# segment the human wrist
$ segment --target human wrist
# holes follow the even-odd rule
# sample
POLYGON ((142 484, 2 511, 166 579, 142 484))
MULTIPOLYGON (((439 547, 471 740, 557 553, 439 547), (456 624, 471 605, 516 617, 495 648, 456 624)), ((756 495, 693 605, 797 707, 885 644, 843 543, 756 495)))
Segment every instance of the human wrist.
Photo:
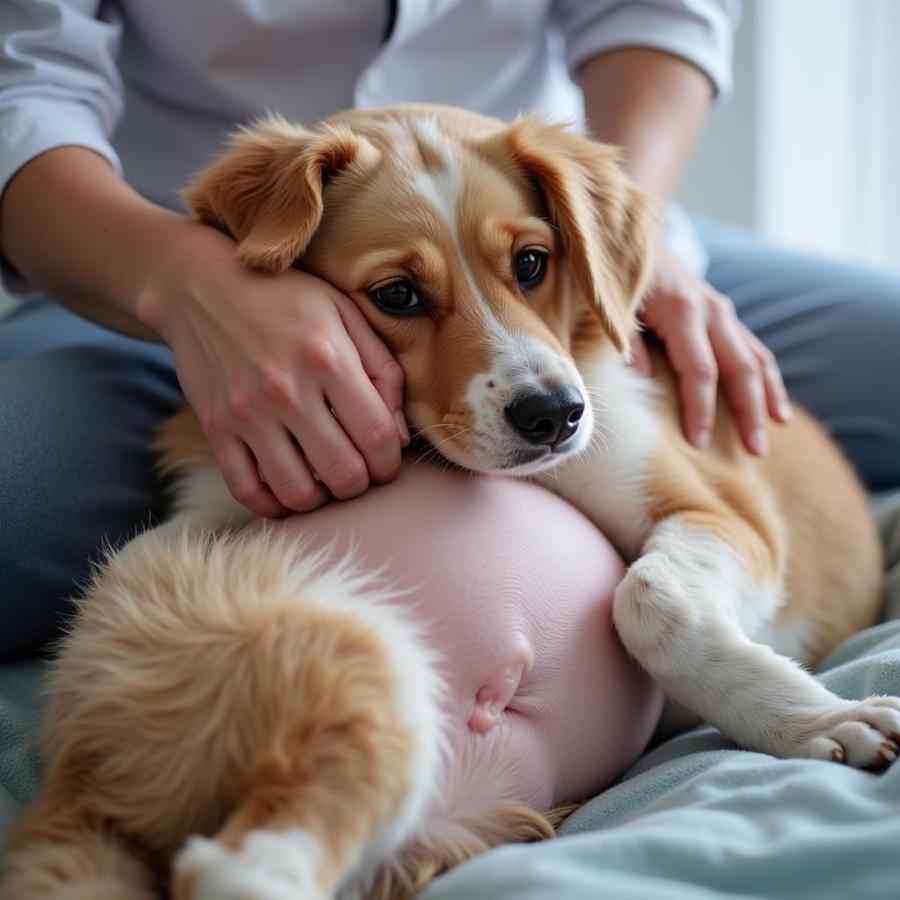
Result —
POLYGON ((207 278, 211 266, 233 264, 233 241, 214 229, 183 216, 178 216, 166 222, 160 222, 152 237, 152 249, 135 284, 133 306, 136 318, 146 327, 154 331, 164 343, 171 344, 192 301, 198 300, 197 284, 207 278))
POLYGON ((188 218, 145 199, 118 176, 107 161, 89 149, 66 146, 47 151, 27 163, 14 175, 3 194, 0 236, 5 257, 24 279, 74 312, 108 328, 146 340, 160 340, 160 336, 141 316, 139 299, 149 273, 166 257, 170 236, 188 218))
POLYGON ((672 198, 704 124, 712 96, 712 87, 707 76, 690 62, 672 54, 650 48, 630 47, 607 51, 587 61, 580 69, 578 77, 585 101, 585 113, 590 132, 595 139, 621 147, 623 168, 640 188, 666 204, 672 198))

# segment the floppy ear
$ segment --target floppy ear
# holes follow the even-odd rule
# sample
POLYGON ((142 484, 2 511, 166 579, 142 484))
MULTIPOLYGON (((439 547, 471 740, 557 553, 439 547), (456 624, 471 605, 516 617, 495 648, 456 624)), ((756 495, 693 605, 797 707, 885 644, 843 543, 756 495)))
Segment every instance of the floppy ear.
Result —
POLYGON ((322 195, 326 179, 347 167, 363 165, 377 156, 377 151, 369 142, 344 126, 323 126, 312 133, 279 117, 270 116, 233 135, 225 154, 197 176, 184 195, 185 203, 197 218, 226 232, 238 242, 238 256, 248 266, 271 272, 286 271, 304 251, 320 223, 323 211, 322 195))
POLYGON ((654 203, 633 185, 620 167, 617 148, 589 140, 557 125, 549 125, 536 115, 517 120, 500 135, 501 150, 538 184, 546 200, 549 212, 557 228, 577 288, 595 305, 609 338, 619 352, 627 353, 638 305, 649 277, 653 229, 658 215, 654 203))

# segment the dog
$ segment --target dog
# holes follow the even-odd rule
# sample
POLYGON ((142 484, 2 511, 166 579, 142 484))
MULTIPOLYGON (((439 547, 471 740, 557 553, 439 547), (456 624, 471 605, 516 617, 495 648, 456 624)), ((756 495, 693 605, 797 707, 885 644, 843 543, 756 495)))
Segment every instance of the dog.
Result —
MULTIPOLYGON (((452 462, 474 472, 530 477, 575 506, 609 537, 630 566, 615 592, 614 620, 623 644, 674 703, 718 727, 742 748, 876 769, 894 762, 900 738, 900 699, 880 696, 853 703, 829 693, 804 667, 877 617, 883 573, 880 546, 862 486, 825 431, 799 409, 789 424, 768 427, 771 453, 760 460, 743 451, 728 405, 720 399, 710 448, 697 451, 681 435, 675 378, 658 352, 653 380, 630 369, 626 354, 648 279, 657 211, 619 168, 616 150, 529 115, 511 124, 452 108, 405 105, 339 114, 309 131, 272 116, 234 137, 229 150, 198 177, 185 196, 195 216, 231 236, 245 265, 271 273, 299 265, 351 297, 405 370, 407 419, 452 462)), ((46 742, 47 782, 14 841, 7 874, 8 897, 147 900, 166 879, 164 862, 174 857, 174 898, 407 897, 450 866, 497 843, 553 836, 553 813, 504 798, 477 810, 458 809, 448 832, 428 833, 428 811, 449 763, 436 661, 421 630, 347 566, 331 570, 264 532, 249 540, 231 531, 248 515, 229 495, 195 417, 187 408, 166 424, 157 449, 175 484, 173 519, 112 554, 90 589, 55 667, 46 742), (201 729, 197 710, 215 709, 201 729)))

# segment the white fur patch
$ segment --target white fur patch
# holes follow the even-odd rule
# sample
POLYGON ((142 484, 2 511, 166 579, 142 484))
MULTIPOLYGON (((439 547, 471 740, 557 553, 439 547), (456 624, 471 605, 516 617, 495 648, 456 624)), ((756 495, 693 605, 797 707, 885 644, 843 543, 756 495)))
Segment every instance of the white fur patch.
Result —
POLYGON ((216 528, 228 525, 241 525, 253 519, 255 515, 232 496, 222 475, 218 468, 212 466, 192 471, 178 478, 173 489, 173 507, 170 521, 176 521, 181 524, 216 528))
MULTIPOLYGON (((642 555, 631 567, 617 590, 616 621, 630 650, 646 664, 653 674, 666 677, 692 672, 702 659, 717 656, 718 648, 710 640, 712 632, 746 637, 774 618, 782 599, 771 587, 756 584, 746 564, 725 541, 703 529, 672 517, 657 525, 643 549, 642 555)), ((717 665, 715 658, 707 664, 717 665)))
POLYGON ((778 620, 765 624, 752 635, 754 640, 772 647, 776 652, 801 662, 808 658, 809 648, 816 644, 816 637, 811 622, 802 618, 798 617, 785 621, 778 620))
POLYGON ((462 248, 458 210, 464 184, 463 176, 459 162, 452 152, 450 143, 440 129, 434 118, 421 118, 413 121, 410 125, 418 140, 427 146, 441 160, 441 168, 419 171, 413 177, 412 186, 427 199, 448 225, 468 286, 474 296, 479 297, 480 291, 462 248))
POLYGON ((567 451, 574 454, 588 444, 593 425, 593 417, 581 377, 573 364, 530 335, 507 331, 485 306, 485 316, 489 326, 491 357, 491 369, 471 377, 464 399, 473 413, 473 428, 468 440, 475 468, 488 473, 525 475, 546 469, 560 460, 548 454, 533 463, 523 465, 518 462, 518 453, 535 449, 518 436, 505 417, 505 408, 517 397, 528 392, 546 390, 548 384, 571 384, 585 400, 585 413, 567 451))
POLYGON ((462 175, 459 163, 453 153, 450 143, 440 129, 434 118, 420 118, 410 122, 410 128, 419 142, 424 145, 437 157, 441 164, 441 168, 418 172, 414 177, 414 185, 432 204, 451 227, 454 238, 458 238, 458 218, 457 213, 459 200, 463 187, 462 175))
POLYGON ((655 384, 635 371, 610 350, 583 370, 585 393, 593 412, 592 433, 585 449, 556 468, 538 476, 537 481, 578 508, 602 530, 626 560, 635 560, 650 529, 648 483, 653 455, 659 439, 660 427, 654 405, 655 384))
POLYGON ((826 706, 832 697, 818 682, 791 661, 747 637, 773 618, 781 600, 772 588, 755 583, 747 566, 727 543, 706 531, 673 518, 658 525, 616 591, 614 609, 616 625, 625 646, 673 699, 717 726, 744 747, 788 756, 783 727, 797 710, 826 706))
POLYGON ((319 886, 316 874, 321 849, 315 837, 300 828, 281 832, 259 830, 247 832, 240 850, 231 852, 218 842, 197 836, 190 838, 185 848, 177 856, 174 865, 176 872, 193 872, 196 877, 192 900, 296 900, 301 897, 311 900, 325 900, 325 895, 319 886))

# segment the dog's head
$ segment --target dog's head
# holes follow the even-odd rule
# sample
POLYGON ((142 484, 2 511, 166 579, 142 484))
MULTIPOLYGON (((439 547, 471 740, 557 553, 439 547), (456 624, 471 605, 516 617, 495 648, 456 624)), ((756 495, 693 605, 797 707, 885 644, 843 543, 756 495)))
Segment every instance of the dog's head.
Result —
POLYGON ((352 298, 404 368, 406 379, 406 414, 414 426, 450 460, 475 471, 523 474, 542 470, 587 446, 595 423, 578 365, 580 357, 606 346, 609 352, 626 353, 647 272, 653 210, 618 168, 615 151, 531 116, 508 125, 473 114, 439 107, 403 106, 377 111, 344 113, 310 131, 271 117, 233 139, 229 152, 200 175, 186 195, 189 206, 200 219, 227 231, 238 243, 238 254, 247 265, 277 273, 295 265, 323 278, 352 298))

